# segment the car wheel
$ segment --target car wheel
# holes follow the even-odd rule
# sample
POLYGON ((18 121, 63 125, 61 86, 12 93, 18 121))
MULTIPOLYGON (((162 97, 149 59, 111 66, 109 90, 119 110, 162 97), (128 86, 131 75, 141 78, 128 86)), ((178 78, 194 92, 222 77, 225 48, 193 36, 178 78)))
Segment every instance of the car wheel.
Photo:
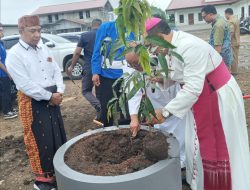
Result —
MULTIPOLYGON (((83 67, 82 69, 83 62, 84 63, 82 58, 79 58, 79 59, 71 73, 70 79, 71 78, 73 80, 79 80, 83 77, 82 76, 83 67)), ((66 72, 69 66, 70 66, 72 62, 72 58, 68 60, 65 65, 65 70, 66 72)))

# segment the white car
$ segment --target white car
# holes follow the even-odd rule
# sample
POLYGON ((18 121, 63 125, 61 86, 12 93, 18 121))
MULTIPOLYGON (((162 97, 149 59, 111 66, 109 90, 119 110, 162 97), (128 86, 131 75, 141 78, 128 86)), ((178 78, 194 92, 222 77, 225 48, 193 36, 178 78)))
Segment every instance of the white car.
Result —
MULTIPOLYGON (((76 47, 76 43, 73 43, 59 36, 51 34, 49 34, 41 33, 41 38, 44 44, 48 46, 51 51, 62 72, 66 71, 70 64, 71 64, 74 51, 76 47)), ((81 79, 82 75, 82 73, 83 55, 81 55, 81 56, 73 70, 71 74, 71 79, 75 80, 80 79, 81 79)), ((13 46, 17 43, 18 43, 20 35, 10 35, 12 36, 7 36, 2 38, 1 40, 2 40, 5 46, 6 50, 10 49, 13 46)))

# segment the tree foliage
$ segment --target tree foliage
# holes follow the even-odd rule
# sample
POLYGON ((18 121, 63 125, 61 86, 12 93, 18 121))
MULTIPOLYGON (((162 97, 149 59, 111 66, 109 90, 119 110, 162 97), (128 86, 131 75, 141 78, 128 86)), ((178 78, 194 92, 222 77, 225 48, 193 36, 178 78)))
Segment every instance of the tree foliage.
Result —
MULTIPOLYGON (((167 61, 164 55, 160 53, 157 57, 158 62, 150 56, 157 48, 168 49, 173 53, 171 54, 181 61, 183 61, 182 57, 178 53, 174 52, 175 46, 158 36, 150 36, 144 37, 146 20, 151 17, 151 9, 147 1, 148 0, 121 0, 119 7, 114 11, 117 15, 116 24, 119 34, 119 38, 112 45, 108 58, 110 63, 112 63, 118 49, 124 48, 124 53, 120 56, 123 57, 127 52, 134 51, 139 57, 139 63, 144 71, 140 72, 135 72, 130 75, 126 73, 113 84, 113 89, 120 89, 118 95, 115 90, 113 90, 114 98, 109 101, 108 106, 108 118, 113 118, 115 124, 118 125, 118 121, 120 118, 120 111, 127 118, 128 108, 127 102, 140 90, 144 91, 144 95, 141 101, 138 116, 140 120, 146 119, 150 121, 152 116, 156 117, 156 115, 152 104, 146 93, 146 88, 150 86, 155 89, 155 84, 151 82, 151 79, 159 76, 162 77, 168 77, 169 70, 167 61), (131 32, 135 34, 135 42, 136 46, 131 46, 129 42, 126 41, 126 36, 129 36, 131 32), (155 69, 158 65, 160 69, 155 69)), ((159 14, 161 19, 166 19, 165 13, 156 8, 152 8, 154 14, 159 14)), ((106 53, 106 48, 101 49, 106 53)))

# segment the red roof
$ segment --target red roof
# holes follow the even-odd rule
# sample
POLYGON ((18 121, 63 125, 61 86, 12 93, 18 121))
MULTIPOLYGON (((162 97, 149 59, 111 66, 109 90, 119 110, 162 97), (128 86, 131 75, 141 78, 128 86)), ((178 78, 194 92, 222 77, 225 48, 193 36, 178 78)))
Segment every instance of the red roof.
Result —
POLYGON ((55 13, 64 12, 68 12, 73 11, 90 9, 104 7, 108 0, 90 0, 88 1, 84 1, 71 3, 54 5, 46 6, 39 7, 39 8, 32 13, 32 15, 39 15, 55 13))
POLYGON ((182 9, 189 8, 202 7, 206 5, 216 5, 231 4, 236 2, 239 0, 172 0, 167 9, 167 10, 171 10, 182 9))

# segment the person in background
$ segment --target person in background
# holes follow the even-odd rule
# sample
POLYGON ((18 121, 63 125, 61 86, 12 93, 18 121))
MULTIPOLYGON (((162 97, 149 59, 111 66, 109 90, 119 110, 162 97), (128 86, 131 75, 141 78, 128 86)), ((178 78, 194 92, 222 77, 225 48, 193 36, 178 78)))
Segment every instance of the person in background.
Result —
POLYGON ((16 118, 17 116, 17 115, 12 109, 11 90, 11 81, 12 79, 6 68, 5 64, 6 56, 6 50, 5 50, 3 42, 2 43, 1 39, 4 35, 3 30, 4 32, 3 26, 0 22, 0 80, 1 98, 1 102, 3 113, 4 114, 3 117, 5 119, 9 119, 16 118))
POLYGON ((233 61, 232 49, 231 44, 231 35, 230 28, 228 23, 224 18, 219 15, 217 15, 217 11, 215 7, 211 5, 206 5, 208 6, 203 7, 201 11, 202 17, 208 24, 212 23, 212 31, 211 29, 209 44, 213 47, 214 47, 217 52, 221 55, 224 61, 228 68, 229 68, 233 61))
POLYGON ((146 26, 147 35, 156 35, 175 46, 174 51, 183 57, 183 62, 173 56, 169 50, 158 48, 156 54, 161 52, 173 58, 167 63, 170 71, 169 75, 172 80, 177 82, 183 87, 177 92, 176 96, 161 109, 156 110, 157 120, 152 117, 152 124, 164 123, 167 119, 173 115, 181 119, 186 117, 185 139, 186 159, 186 167, 187 181, 193 190, 200 190, 204 189, 209 190, 250 190, 250 163, 249 146, 246 117, 242 93, 236 81, 227 68, 221 56, 216 50, 203 40, 192 35, 181 31, 172 31, 166 22, 158 18, 147 19, 146 26))
MULTIPOLYGON (((107 106, 108 102, 112 99, 113 95, 112 90, 112 86, 117 79, 122 76, 123 72, 130 72, 128 67, 124 60, 124 57, 119 57, 123 52, 123 48, 120 48, 117 52, 114 59, 113 63, 109 63, 109 59, 106 59, 106 64, 104 64, 104 57, 105 57, 101 51, 102 44, 107 42, 104 41, 111 38, 112 44, 118 39, 118 30, 115 21, 110 21, 112 22, 103 23, 97 31, 96 36, 95 44, 92 58, 91 62, 92 66, 92 73, 93 75, 92 80, 96 88, 96 95, 99 100, 101 104, 102 111, 101 118, 101 122, 106 126, 113 126, 113 121, 111 118, 108 122, 107 115, 107 106)), ((119 120, 119 124, 129 124, 130 121, 123 118, 119 120)), ((130 34, 126 40, 134 40, 134 35, 130 34)), ((108 57, 111 46, 109 46, 107 52, 107 57, 108 57)))
POLYGON ((240 22, 237 18, 237 17, 232 14, 234 14, 232 9, 231 8, 227 8, 225 11, 225 16, 229 23, 231 31, 231 42, 233 53, 233 62, 231 66, 231 71, 232 75, 237 75, 238 73, 238 58, 239 54, 240 40, 240 22))
POLYGON ((86 32, 82 34, 80 39, 75 50, 73 57, 72 62, 67 71, 67 73, 70 77, 70 75, 80 56, 83 49, 84 57, 83 71, 82 76, 83 76, 82 81, 82 93, 83 95, 89 102, 94 108, 96 111, 96 118, 94 118, 98 121, 101 120, 101 105, 99 100, 94 96, 92 92, 93 86, 92 78, 91 65, 91 60, 93 52, 95 41, 96 36, 96 32, 99 27, 102 23, 103 22, 99 19, 93 19, 92 23, 92 27, 91 31, 86 32))
POLYGON ((18 100, 21 123, 22 123, 24 131, 24 141, 29 159, 32 172, 35 176, 34 188, 37 190, 55 190, 56 186, 53 163, 53 157, 60 146, 66 142, 66 136, 64 126, 60 109, 60 105, 63 99, 63 95, 65 87, 60 69, 58 65, 54 60, 51 53, 45 45, 39 42, 41 38, 41 28, 38 16, 25 15, 18 19, 18 27, 20 35, 20 41, 9 50, 6 62, 7 69, 14 81, 18 90, 18 100))

